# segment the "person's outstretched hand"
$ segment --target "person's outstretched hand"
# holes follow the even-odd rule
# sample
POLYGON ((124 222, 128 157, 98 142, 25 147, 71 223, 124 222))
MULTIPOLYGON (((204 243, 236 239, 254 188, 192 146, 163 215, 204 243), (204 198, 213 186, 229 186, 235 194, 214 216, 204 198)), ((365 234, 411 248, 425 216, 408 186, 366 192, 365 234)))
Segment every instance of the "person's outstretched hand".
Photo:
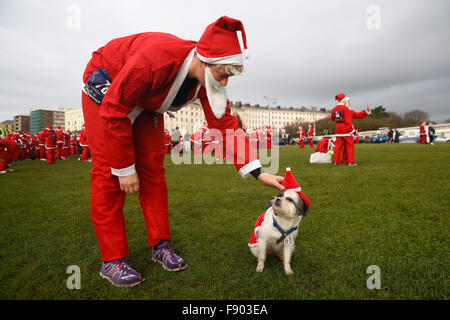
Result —
POLYGON ((284 190, 285 188, 282 184, 284 177, 272 175, 267 173, 261 173, 258 177, 258 181, 260 181, 263 185, 276 188, 276 189, 280 190, 284 190))
POLYGON ((131 194, 139 191, 139 179, 137 173, 135 173, 129 176, 119 177, 118 177, 121 190, 126 192, 127 193, 131 194))

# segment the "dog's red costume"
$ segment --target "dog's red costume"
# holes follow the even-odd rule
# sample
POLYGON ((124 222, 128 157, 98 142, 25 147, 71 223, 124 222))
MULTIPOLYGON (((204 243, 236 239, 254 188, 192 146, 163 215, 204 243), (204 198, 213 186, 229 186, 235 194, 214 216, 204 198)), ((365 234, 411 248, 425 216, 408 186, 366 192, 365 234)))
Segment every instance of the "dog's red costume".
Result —
MULTIPOLYGON (((292 173, 290 168, 287 169, 283 182, 284 187, 285 186, 286 190, 293 190, 297 192, 305 203, 309 209, 311 205, 309 198, 302 192, 301 193, 301 188, 292 173)), ((250 247, 255 246, 257 243, 256 235, 255 234, 257 229, 261 227, 265 222, 268 215, 272 213, 273 210, 271 206, 267 211, 261 214, 256 221, 255 225, 248 244, 250 247)))

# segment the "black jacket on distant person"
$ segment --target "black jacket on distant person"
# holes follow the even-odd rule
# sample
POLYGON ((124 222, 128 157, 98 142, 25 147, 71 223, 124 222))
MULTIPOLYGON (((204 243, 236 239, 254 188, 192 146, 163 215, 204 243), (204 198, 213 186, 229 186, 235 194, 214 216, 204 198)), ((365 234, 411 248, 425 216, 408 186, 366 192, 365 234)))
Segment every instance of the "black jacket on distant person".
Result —
POLYGON ((399 133, 396 129, 394 132, 394 141, 395 143, 399 143, 399 133))
POLYGON ((430 143, 433 143, 435 134, 435 130, 433 126, 430 125, 428 128, 428 133, 430 141, 430 143))

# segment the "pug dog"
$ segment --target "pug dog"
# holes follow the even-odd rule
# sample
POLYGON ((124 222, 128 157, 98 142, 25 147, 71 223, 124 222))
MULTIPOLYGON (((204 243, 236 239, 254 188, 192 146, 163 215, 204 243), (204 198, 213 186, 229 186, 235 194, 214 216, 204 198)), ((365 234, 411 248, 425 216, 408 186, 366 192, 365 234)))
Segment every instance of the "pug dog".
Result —
POLYGON ((280 258, 283 263, 286 275, 292 275, 293 273, 290 264, 291 258, 295 248, 295 240, 298 234, 299 225, 303 217, 309 213, 309 207, 306 201, 307 197, 293 190, 282 190, 274 199, 269 202, 270 206, 267 211, 260 216, 256 222, 254 231, 248 244, 251 252, 257 259, 258 263, 256 268, 256 272, 262 272, 264 269, 264 265, 267 255, 274 253, 280 258))

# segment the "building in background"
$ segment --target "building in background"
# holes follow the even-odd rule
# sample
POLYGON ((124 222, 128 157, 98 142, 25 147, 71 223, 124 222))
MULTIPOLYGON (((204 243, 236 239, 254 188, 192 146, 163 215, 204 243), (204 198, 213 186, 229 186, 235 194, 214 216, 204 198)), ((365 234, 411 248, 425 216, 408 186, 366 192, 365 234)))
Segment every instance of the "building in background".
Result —
POLYGON ((81 131, 84 120, 82 108, 79 108, 75 109, 65 110, 65 128, 66 130, 70 130, 72 132, 77 131, 81 131))
POLYGON ((0 129, 4 129, 8 131, 9 132, 13 132, 14 130, 14 120, 6 120, 0 123, 0 129))
POLYGON ((56 110, 45 110, 41 109, 30 111, 30 130, 31 134, 42 131, 45 128, 51 125, 55 128, 59 126, 65 131, 65 109, 59 108, 56 110))
POLYGON ((14 117, 14 131, 18 131, 16 132, 23 131, 30 131, 30 116, 28 115, 17 115, 15 116, 14 117))

